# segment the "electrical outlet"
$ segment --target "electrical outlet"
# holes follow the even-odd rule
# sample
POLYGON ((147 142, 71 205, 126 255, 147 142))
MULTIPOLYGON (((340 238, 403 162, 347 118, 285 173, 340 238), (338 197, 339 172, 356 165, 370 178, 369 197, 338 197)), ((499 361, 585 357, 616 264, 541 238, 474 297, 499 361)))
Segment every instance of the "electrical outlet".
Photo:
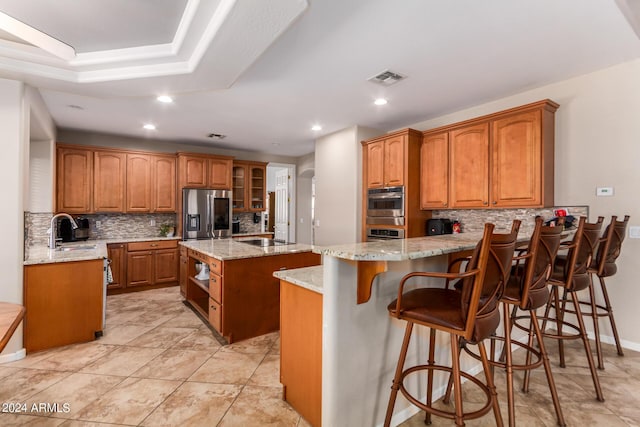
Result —
POLYGON ((640 238, 640 226, 633 226, 629 227, 629 237, 632 238, 640 238))
POLYGON ((150 226, 156 226, 156 221, 155 219, 151 219, 150 222, 150 226))
POLYGON ((597 187, 596 194, 596 196, 600 197, 601 196, 613 196, 614 194, 614 187, 597 187))
POLYGON ((102 221, 99 220, 95 221, 95 224, 96 228, 100 228, 101 226, 101 222, 102 221))

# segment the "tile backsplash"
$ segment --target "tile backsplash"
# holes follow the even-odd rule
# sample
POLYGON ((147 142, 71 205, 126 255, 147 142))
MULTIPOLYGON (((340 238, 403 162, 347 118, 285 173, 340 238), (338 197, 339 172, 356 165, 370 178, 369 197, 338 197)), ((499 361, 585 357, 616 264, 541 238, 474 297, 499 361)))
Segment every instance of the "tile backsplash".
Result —
POLYGON ((496 229, 501 230, 510 229, 512 220, 517 219, 522 220, 521 229, 523 231, 533 229, 535 216, 540 215, 546 220, 550 219, 554 217, 554 209, 563 208, 568 210, 568 214, 575 217, 584 216, 588 217, 588 206, 564 206, 558 207, 548 208, 494 209, 471 209, 449 210, 436 210, 432 211, 432 218, 446 218, 460 221, 462 232, 483 231, 484 223, 489 222, 496 224, 496 229))
MULTIPOLYGON (((96 240, 126 238, 146 238, 160 236, 160 225, 165 224, 176 225, 176 214, 88 214, 79 216, 89 219, 90 228, 89 239, 96 240), (155 226, 150 225, 152 220, 156 221, 155 226), (99 221, 100 227, 96 226, 99 221)), ((25 226, 25 247, 37 245, 46 245, 48 241, 48 230, 53 213, 39 213, 25 212, 24 222, 25 226)), ((261 222, 254 223, 254 213, 239 213, 232 215, 234 219, 240 219, 240 233, 261 233, 261 222)))

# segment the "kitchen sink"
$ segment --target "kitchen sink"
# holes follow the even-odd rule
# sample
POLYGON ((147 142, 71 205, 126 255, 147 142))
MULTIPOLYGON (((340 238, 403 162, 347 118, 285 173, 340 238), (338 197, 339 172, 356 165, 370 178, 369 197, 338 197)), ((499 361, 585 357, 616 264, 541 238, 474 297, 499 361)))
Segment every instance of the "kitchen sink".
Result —
POLYGON ((78 245, 76 246, 63 246, 56 248, 56 251, 61 251, 66 252, 66 251, 87 250, 92 250, 96 249, 96 245, 78 245))

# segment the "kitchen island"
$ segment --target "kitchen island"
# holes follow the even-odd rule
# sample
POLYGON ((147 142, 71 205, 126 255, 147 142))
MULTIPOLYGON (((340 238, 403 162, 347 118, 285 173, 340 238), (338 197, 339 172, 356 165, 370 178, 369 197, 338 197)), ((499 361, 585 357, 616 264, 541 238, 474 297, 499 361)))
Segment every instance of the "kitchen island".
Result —
MULTIPOLYGON (((308 419, 314 426, 382 426, 406 323, 388 316, 387 305, 397 297, 399 279, 410 271, 446 271, 450 255, 473 249, 481 238, 481 232, 352 244, 327 247, 315 247, 313 251, 323 255, 322 275, 310 270, 280 272, 276 274, 288 286, 296 285, 320 294, 322 298, 322 337, 321 354, 316 359, 321 359, 321 402, 314 402, 321 407, 321 424, 308 419)), ((426 362, 428 354, 428 329, 418 327, 414 331, 405 366, 426 362)), ((392 426, 407 419, 418 410, 405 399, 400 397, 396 403, 392 426)), ((413 395, 423 397, 426 392, 426 377, 417 379, 417 375, 405 379, 405 386, 413 395)), ((448 337, 437 335, 436 359, 448 360, 449 342, 448 337)), ((480 371, 479 363, 463 355, 461 368, 472 374, 480 371)), ((445 375, 435 375, 434 396, 442 395, 446 386, 445 375)), ((283 317, 282 333, 281 364, 287 364, 286 331, 283 317)), ((429 286, 442 286, 441 282, 424 278, 420 283, 429 286)), ((296 321, 313 325, 316 318, 296 321)), ((289 366, 281 366, 282 372, 290 372, 289 366)), ((415 282, 407 285, 406 291, 415 286, 415 282)), ((521 231, 521 238, 526 239, 527 233, 521 231)), ((298 410, 297 402, 291 404, 298 410)), ((291 383, 291 378, 284 378, 291 383)))
POLYGON ((272 272, 321 264, 320 255, 313 253, 311 245, 297 244, 283 244, 266 239, 246 238, 248 239, 220 239, 190 240, 180 242, 182 253, 180 275, 181 290, 187 303, 199 314, 229 343, 265 334, 279 329, 279 304, 280 296, 278 279, 274 278, 272 272), (202 269, 202 265, 208 266, 209 272, 208 277, 201 276, 196 266, 202 269))

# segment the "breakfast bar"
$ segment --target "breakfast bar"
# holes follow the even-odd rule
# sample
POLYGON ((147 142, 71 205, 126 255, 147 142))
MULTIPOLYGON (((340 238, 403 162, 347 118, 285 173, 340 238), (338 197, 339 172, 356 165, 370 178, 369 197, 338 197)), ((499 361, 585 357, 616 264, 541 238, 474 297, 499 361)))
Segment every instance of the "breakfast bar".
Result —
MULTIPOLYGON (((293 270, 278 272, 276 276, 289 284, 295 284, 322 294, 322 337, 321 426, 378 426, 383 424, 393 375, 405 326, 387 314, 387 305, 396 297, 400 278, 410 271, 446 271, 449 255, 473 249, 481 238, 480 232, 458 234, 373 242, 314 248, 315 252, 323 255, 322 275, 313 270, 293 270)), ((428 332, 423 328, 418 328, 409 348, 406 365, 426 360, 428 348, 428 332)), ((404 399, 398 399, 391 425, 397 425, 418 411, 404 399)), ((405 381, 408 390, 417 396, 424 396, 427 380, 413 376, 405 381)), ((449 341, 443 336, 437 339, 436 359, 447 358, 449 341)), ((475 360, 463 356, 461 363, 462 369, 472 374, 479 372, 481 368, 475 360)), ((435 395, 442 395, 446 386, 446 378, 436 376, 435 395)), ((282 372, 286 371, 286 349, 282 346, 282 372)), ((442 286, 442 283, 421 281, 420 285, 442 286)), ((285 342, 286 327, 283 323, 281 340, 285 342)))

